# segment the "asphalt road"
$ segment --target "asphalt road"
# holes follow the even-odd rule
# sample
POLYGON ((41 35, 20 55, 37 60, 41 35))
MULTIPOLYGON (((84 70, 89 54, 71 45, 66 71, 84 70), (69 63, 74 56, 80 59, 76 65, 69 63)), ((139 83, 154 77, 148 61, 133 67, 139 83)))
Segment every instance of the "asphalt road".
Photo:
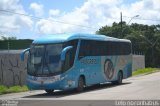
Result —
MULTIPOLYGON (((94 86, 86 88, 84 92, 80 93, 78 93, 75 91, 74 90, 70 91, 58 91, 53 94, 48 94, 44 92, 46 91, 31 91, 27 92, 10 94, 2 95, 0 96, 0 100, 21 100, 21 106, 23 103, 23 106, 28 106, 32 104, 39 106, 40 106, 44 103, 47 106, 46 104, 51 104, 53 105, 50 100, 56 101, 59 100, 59 102, 62 102, 61 104, 62 106, 67 104, 71 103, 75 106, 74 102, 68 102, 74 100, 79 100, 75 102, 81 103, 80 99, 81 100, 126 100, 160 100, 160 72, 157 72, 152 74, 134 77, 133 77, 123 80, 123 84, 121 85, 105 84, 97 86, 94 86), (63 101, 65 100, 69 100, 69 101, 65 103, 63 101), (43 101, 43 100, 47 100, 48 101, 43 101)), ((60 103, 54 102, 55 104, 54 106, 58 105, 60 103)), ((92 106, 95 104, 91 105, 92 106)))

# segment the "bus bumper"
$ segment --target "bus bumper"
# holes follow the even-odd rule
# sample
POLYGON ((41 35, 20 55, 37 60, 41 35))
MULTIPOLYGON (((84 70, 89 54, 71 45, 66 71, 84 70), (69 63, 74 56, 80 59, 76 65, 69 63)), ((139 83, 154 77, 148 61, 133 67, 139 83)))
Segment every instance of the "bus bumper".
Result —
POLYGON ((59 90, 67 90, 71 89, 76 88, 75 83, 75 81, 70 80, 66 80, 68 79, 60 75, 49 77, 38 77, 27 75, 27 85, 29 89, 34 90, 44 90, 48 89, 59 90))

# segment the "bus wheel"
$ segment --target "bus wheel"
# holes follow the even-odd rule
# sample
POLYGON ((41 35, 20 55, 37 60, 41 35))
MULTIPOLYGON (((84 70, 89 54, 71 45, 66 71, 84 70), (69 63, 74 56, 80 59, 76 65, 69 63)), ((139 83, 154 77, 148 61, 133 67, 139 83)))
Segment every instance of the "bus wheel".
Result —
POLYGON ((54 91, 55 90, 48 89, 46 90, 45 90, 48 94, 52 94, 54 91))
POLYGON ((120 70, 118 73, 118 77, 117 75, 118 79, 115 81, 111 83, 116 84, 118 85, 122 84, 123 76, 123 74, 120 70))
POLYGON ((121 71, 118 72, 118 77, 117 84, 122 84, 123 75, 121 71))
POLYGON ((84 78, 81 76, 78 81, 78 84, 77 91, 80 92, 84 90, 85 82, 84 78))

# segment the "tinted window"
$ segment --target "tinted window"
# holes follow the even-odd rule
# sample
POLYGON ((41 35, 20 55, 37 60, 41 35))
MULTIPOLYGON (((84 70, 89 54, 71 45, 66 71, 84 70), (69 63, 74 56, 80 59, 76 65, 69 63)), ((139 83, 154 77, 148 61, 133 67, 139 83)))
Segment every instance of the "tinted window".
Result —
POLYGON ((80 57, 85 56, 99 56, 114 55, 127 55, 131 53, 131 44, 127 42, 122 42, 106 41, 102 41, 86 40, 82 40, 81 43, 80 47, 80 51, 79 55, 80 57))
POLYGON ((46 45, 46 49, 45 56, 44 61, 45 59, 43 69, 43 74, 50 74, 57 73, 61 71, 61 69, 62 65, 61 67, 60 55, 63 48, 63 44, 48 44, 50 45, 46 45))
POLYGON ((79 40, 73 40, 71 41, 70 41, 66 43, 66 47, 69 46, 73 46, 73 48, 69 50, 66 54, 66 58, 64 63, 63 66, 63 70, 65 71, 72 67, 74 62, 76 52, 78 41, 79 40))

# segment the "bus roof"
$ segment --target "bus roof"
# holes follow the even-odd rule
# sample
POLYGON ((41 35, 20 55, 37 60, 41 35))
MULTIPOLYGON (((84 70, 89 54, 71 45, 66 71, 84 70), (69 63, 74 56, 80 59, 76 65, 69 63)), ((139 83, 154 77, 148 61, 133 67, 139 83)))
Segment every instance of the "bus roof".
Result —
POLYGON ((68 34, 64 33, 66 34, 56 34, 50 35, 36 39, 33 41, 33 44, 42 44, 55 43, 59 43, 68 41, 78 39, 92 40, 103 41, 111 41, 126 42, 130 42, 130 40, 122 39, 120 39, 116 38, 103 35, 90 34, 78 33, 66 33, 68 34))

